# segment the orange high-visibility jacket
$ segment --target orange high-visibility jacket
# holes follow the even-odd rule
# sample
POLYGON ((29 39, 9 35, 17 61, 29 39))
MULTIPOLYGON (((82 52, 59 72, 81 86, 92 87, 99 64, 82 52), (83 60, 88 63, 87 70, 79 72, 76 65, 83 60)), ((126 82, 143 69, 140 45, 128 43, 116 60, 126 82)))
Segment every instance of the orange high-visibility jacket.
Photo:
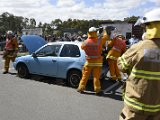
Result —
POLYGON ((83 41, 81 48, 85 51, 87 56, 86 55, 86 60, 87 60, 85 64, 85 65, 94 66, 102 66, 103 60, 103 56, 101 56, 102 52, 103 45, 104 47, 107 39, 107 35, 102 36, 104 37, 98 38, 92 38, 92 37, 87 39, 84 43, 83 41), (95 53, 92 53, 93 52, 95 53))
POLYGON ((84 42, 85 48, 86 49, 84 49, 87 56, 87 59, 92 59, 101 57, 102 50, 100 45, 101 41, 100 39, 96 38, 89 38, 84 42))
POLYGON ((120 38, 116 38, 112 40, 111 40, 108 45, 110 47, 112 47, 110 51, 108 53, 107 58, 108 58, 112 59, 117 60, 117 58, 121 56, 126 50, 126 45, 125 40, 123 40, 120 38))
POLYGON ((7 50, 13 51, 11 50, 18 50, 18 43, 16 38, 11 38, 13 39, 6 39, 6 43, 5 48, 7 50))

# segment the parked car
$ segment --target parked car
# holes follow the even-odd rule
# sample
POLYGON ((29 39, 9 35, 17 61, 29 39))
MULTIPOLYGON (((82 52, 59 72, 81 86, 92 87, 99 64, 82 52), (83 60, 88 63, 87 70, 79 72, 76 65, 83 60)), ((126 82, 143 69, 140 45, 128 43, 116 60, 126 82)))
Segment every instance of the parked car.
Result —
POLYGON ((17 70, 18 74, 19 77, 24 78, 29 78, 30 74, 34 74, 46 76, 58 78, 66 80, 71 87, 77 87, 79 83, 82 76, 82 68, 85 62, 85 53, 81 48, 81 42, 51 42, 46 44, 45 40, 38 36, 33 35, 29 35, 27 36, 23 36, 22 39, 28 50, 30 54, 30 55, 23 56, 16 58, 15 62, 13 64, 14 68, 17 70))

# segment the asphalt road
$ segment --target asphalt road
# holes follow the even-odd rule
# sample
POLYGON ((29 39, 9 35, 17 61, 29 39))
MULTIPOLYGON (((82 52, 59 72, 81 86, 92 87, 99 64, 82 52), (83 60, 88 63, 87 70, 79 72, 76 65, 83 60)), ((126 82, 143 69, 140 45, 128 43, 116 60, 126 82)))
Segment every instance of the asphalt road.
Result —
MULTIPOLYGON (((3 68, 3 61, 0 55, 0 120, 118 120, 120 112, 123 106, 123 102, 121 99, 121 89, 116 87, 113 91, 106 94, 102 96, 96 96, 93 92, 89 92, 86 94, 81 94, 75 91, 77 90, 68 86, 64 85, 62 80, 56 80, 52 78, 43 77, 39 76, 34 76, 30 79, 22 79, 16 76, 16 72, 13 68, 11 63, 10 74, 2 74, 3 68)), ((102 88, 105 89, 113 84, 107 81, 105 79, 102 83, 102 88)), ((87 90, 91 91, 93 90, 92 83, 93 82, 89 82, 87 90)))

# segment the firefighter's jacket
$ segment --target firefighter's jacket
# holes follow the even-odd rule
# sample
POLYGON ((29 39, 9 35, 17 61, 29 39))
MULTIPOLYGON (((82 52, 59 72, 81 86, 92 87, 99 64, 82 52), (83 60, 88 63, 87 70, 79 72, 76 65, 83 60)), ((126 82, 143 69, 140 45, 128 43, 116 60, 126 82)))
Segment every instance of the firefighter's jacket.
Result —
POLYGON ((6 50, 11 51, 18 50, 18 43, 16 38, 15 37, 11 39, 6 39, 5 51, 6 50))
POLYGON ((103 45, 104 47, 106 42, 107 36, 108 35, 105 35, 99 38, 97 37, 95 38, 91 37, 84 41, 82 44, 81 48, 85 51, 86 55, 86 61, 85 65, 90 66, 102 66, 103 60, 102 51, 103 45))
POLYGON ((16 57, 17 56, 18 46, 18 42, 16 38, 15 37, 11 39, 6 39, 6 42, 5 49, 3 53, 3 58, 5 59, 7 57, 16 57))
POLYGON ((124 95, 124 102, 127 107, 132 110, 136 112, 152 112, 152 113, 156 112, 160 112, 160 37, 159 39, 145 40, 138 43, 132 46, 118 59, 118 65, 120 69, 124 72, 128 72, 129 76, 128 80, 126 82, 126 87, 124 95))
POLYGON ((120 38, 115 38, 108 43, 108 48, 111 48, 108 53, 107 57, 105 58, 111 58, 109 59, 117 60, 119 56, 120 57, 126 50, 126 45, 125 40, 123 40, 120 38))

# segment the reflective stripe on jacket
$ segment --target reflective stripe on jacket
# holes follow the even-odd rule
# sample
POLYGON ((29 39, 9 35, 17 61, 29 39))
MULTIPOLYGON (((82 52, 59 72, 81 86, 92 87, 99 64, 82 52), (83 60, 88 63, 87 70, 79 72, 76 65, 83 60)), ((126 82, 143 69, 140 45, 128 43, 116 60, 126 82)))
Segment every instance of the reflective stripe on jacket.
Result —
POLYGON ((119 58, 109 55, 108 55, 105 57, 113 60, 117 60, 119 58))
POLYGON ((132 69, 131 74, 131 76, 135 76, 134 77, 143 79, 148 80, 160 80, 160 72, 153 72, 141 70, 132 69))
POLYGON ((160 111, 160 104, 152 105, 144 104, 140 102, 136 101, 138 100, 132 99, 131 99, 125 95, 124 98, 124 102, 128 105, 134 108, 135 109, 148 112, 156 112, 160 111))
POLYGON ((131 110, 139 112, 143 111, 144 112, 152 112, 152 113, 156 112, 160 112, 160 63, 160 39, 156 39, 152 40, 147 40, 141 41, 138 43, 132 46, 118 59, 118 63, 119 69, 125 72, 129 73, 129 77, 127 81, 126 82, 126 86, 124 100, 125 103, 131 110))
POLYGON ((98 66, 102 67, 103 63, 102 65, 102 62, 97 63, 99 62, 94 63, 96 62, 91 63, 93 62, 87 62, 86 61, 85 66, 98 66))

